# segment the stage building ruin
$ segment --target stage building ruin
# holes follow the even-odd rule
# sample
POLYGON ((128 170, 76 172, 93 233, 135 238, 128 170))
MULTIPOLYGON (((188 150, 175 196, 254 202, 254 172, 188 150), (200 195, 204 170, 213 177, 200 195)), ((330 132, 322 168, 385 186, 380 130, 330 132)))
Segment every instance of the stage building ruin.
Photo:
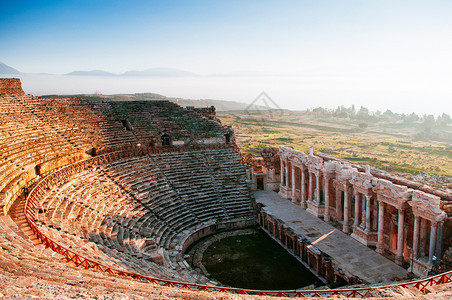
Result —
POLYGON ((279 178, 279 194, 304 208, 313 215, 340 226, 342 231, 367 246, 375 247, 376 251, 393 259, 397 264, 408 266, 416 275, 426 275, 432 268, 435 263, 439 263, 444 258, 450 260, 452 225, 452 194, 434 190, 429 187, 394 176, 378 170, 373 170, 368 166, 356 165, 321 154, 314 154, 311 149, 309 154, 286 147, 280 146, 277 153, 272 155, 272 160, 266 158, 271 150, 265 149, 261 158, 250 159, 248 175, 253 181, 253 189, 275 190, 274 182, 279 178), (274 171, 279 167, 278 173, 274 171))

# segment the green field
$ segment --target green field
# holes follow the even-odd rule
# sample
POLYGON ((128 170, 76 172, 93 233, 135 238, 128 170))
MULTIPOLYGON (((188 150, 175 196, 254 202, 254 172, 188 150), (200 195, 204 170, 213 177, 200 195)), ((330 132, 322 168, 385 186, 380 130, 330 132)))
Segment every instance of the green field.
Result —
POLYGON ((418 180, 421 173, 429 185, 445 188, 451 188, 452 164, 452 126, 447 126, 427 128, 425 124, 418 122, 407 123, 396 120, 379 119, 375 118, 364 121, 356 118, 340 117, 324 113, 287 111, 269 112, 239 112, 221 112, 217 113, 223 124, 232 125, 236 133, 238 143, 242 151, 257 154, 260 148, 269 146, 276 147, 282 144, 304 152, 313 147, 314 152, 320 152, 361 164, 365 164, 410 178, 418 180))
POLYGON ((205 267, 212 277, 224 284, 235 287, 254 289, 281 290, 294 289, 321 282, 315 276, 290 254, 264 232, 260 228, 255 228, 254 233, 245 235, 240 235, 224 238, 210 245, 204 253, 202 262, 205 267))

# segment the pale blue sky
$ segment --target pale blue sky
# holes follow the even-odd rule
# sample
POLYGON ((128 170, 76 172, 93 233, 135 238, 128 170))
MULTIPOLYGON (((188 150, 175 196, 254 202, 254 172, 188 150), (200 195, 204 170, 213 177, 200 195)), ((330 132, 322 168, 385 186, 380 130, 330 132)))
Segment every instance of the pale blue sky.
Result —
POLYGON ((372 67, 381 72, 388 68, 393 71, 401 71, 405 69, 446 72, 451 69, 452 37, 452 1, 417 0, 401 1, 328 0, 296 1, 119 1, 86 0, 52 1, 20 1, 0 0, 0 60, 25 72, 42 72, 63 73, 78 69, 102 69, 112 72, 117 72, 154 67, 173 67, 203 74, 251 70, 281 73, 291 72, 298 73, 313 69, 336 73, 341 72, 370 71, 372 67))
MULTIPOLYGON (((66 73, 76 70, 89 70, 100 69, 114 73, 158 67, 172 67, 201 74, 224 73, 239 71, 255 71, 278 74, 289 74, 313 78, 334 78, 342 82, 352 94, 354 89, 391 94, 404 94, 406 98, 416 99, 417 94, 427 95, 430 90, 450 110, 450 104, 443 102, 452 98, 452 0, 342 0, 280 1, 138 1, 88 0, 40 1, 0 0, 0 61, 24 72, 39 73, 66 73)), ((319 82, 319 90, 328 89, 331 81, 319 82)))

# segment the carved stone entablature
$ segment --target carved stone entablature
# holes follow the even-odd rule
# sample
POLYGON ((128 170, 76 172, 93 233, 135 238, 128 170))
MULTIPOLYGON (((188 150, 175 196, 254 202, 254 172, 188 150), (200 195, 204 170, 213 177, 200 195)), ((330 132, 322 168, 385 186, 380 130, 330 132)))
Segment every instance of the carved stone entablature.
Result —
POLYGON ((334 161, 324 161, 323 172, 324 172, 324 176, 329 178, 333 178, 335 175, 337 167, 339 167, 340 164, 338 162, 334 161))
POLYGON ((298 157, 305 166, 308 162, 308 156, 306 154, 302 153, 300 153, 302 154, 298 156, 298 157))
POLYGON ((440 207, 440 197, 436 196, 420 191, 413 191, 412 197, 412 201, 409 202, 409 204, 412 208, 414 214, 429 220, 433 223, 441 222, 445 219, 447 215, 440 207))
POLYGON ((373 189, 377 196, 379 201, 385 202, 395 207, 400 208, 405 208, 407 201, 411 199, 411 194, 412 196, 413 190, 405 186, 398 185, 384 179, 377 179, 377 185, 373 189))
POLYGON ((351 184, 353 184, 355 190, 356 190, 364 194, 368 194, 373 191, 372 190, 374 186, 373 186, 372 182, 374 177, 370 174, 365 173, 356 171, 352 174, 352 178, 350 181, 351 184))
POLYGON ((334 184, 335 189, 340 190, 341 190, 344 185, 344 182, 346 182, 342 180, 339 178, 335 178, 333 181, 333 186, 334 184))
POLYGON ((310 172, 316 176, 319 176, 321 174, 321 170, 316 168, 311 165, 308 165, 308 168, 309 172, 310 172))
POLYGON ((346 164, 342 164, 338 170, 336 170, 337 176, 345 180, 349 180, 352 179, 353 173, 358 170, 357 169, 350 166, 351 165, 346 164))
POLYGON ((289 147, 281 146, 279 146, 279 151, 285 159, 295 160, 301 163, 306 164, 307 164, 308 160, 307 159, 308 155, 307 155, 301 151, 298 151, 293 149, 289 147))
POLYGON ((279 150, 280 156, 281 154, 283 158, 287 159, 290 154, 292 149, 284 146, 279 146, 279 150))
POLYGON ((323 167, 323 159, 319 157, 315 156, 313 156, 309 155, 307 159, 307 163, 310 169, 312 168, 313 169, 321 170, 323 167))
POLYGON ((288 160, 292 162, 292 163, 297 165, 299 166, 305 163, 300 158, 299 156, 290 154, 290 157, 289 155, 288 160))
POLYGON ((360 193, 364 195, 374 195, 372 188, 367 188, 362 186, 358 186, 352 183, 353 184, 353 188, 355 193, 360 193))

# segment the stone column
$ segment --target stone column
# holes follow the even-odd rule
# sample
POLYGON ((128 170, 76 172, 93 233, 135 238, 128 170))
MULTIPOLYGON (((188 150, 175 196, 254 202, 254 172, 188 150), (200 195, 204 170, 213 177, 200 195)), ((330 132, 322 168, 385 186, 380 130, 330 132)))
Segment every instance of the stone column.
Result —
POLYGON ((275 232, 274 228, 274 225, 272 221, 270 220, 268 220, 268 229, 271 235, 272 233, 273 237, 275 232))
POLYGON ((320 269, 321 257, 316 255, 316 270, 317 274, 320 274, 320 269))
POLYGON ((349 201, 350 199, 348 189, 348 185, 346 184, 344 184, 344 201, 343 228, 343 232, 348 233, 349 233, 349 224, 350 208, 349 201))
POLYGON ((375 200, 375 204, 373 208, 371 206, 371 231, 373 231, 377 232, 378 230, 378 203, 376 199, 375 200))
POLYGON ((429 261, 428 259, 429 264, 432 264, 433 262, 433 257, 435 253, 436 237, 436 228, 437 224, 436 223, 432 223, 432 224, 430 232, 430 236, 429 253, 429 261))
POLYGON ((325 173, 324 175, 324 179, 325 197, 325 202, 324 221, 326 221, 326 222, 330 221, 329 207, 330 205, 329 188, 329 184, 330 178, 325 173))
POLYGON ((359 223, 359 203, 360 197, 358 192, 355 192, 355 201, 354 218, 354 225, 353 225, 355 228, 358 227, 359 223))
POLYGON ((428 228, 427 224, 427 220, 423 218, 421 218, 420 231, 420 252, 419 254, 421 257, 426 255, 427 245, 426 246, 427 238, 427 232, 428 228))
POLYGON ((342 220, 342 210, 341 195, 342 193, 340 189, 336 187, 336 221, 338 221, 342 220))
POLYGON ((308 170, 309 175, 308 192, 308 201, 312 201, 313 199, 313 174, 308 170))
POLYGON ((288 161, 287 159, 285 166, 285 176, 286 184, 285 182, 286 190, 286 191, 288 190, 290 185, 289 184, 289 170, 288 161))
POLYGON ((419 256, 419 234, 420 220, 420 216, 416 216, 415 214, 414 226, 413 239, 413 255, 416 260, 419 256))
POLYGON ((366 217, 366 223, 365 230, 368 232, 372 231, 371 230, 371 195, 366 195, 366 211, 365 209, 366 217))
POLYGON ((436 250, 436 255, 438 259, 442 259, 443 246, 444 228, 444 222, 440 222, 437 227, 438 227, 437 239, 436 250))
POLYGON ((361 206, 360 219, 360 223, 361 227, 365 228, 366 220, 366 207, 367 203, 364 198, 365 196, 366 195, 362 194, 360 200, 361 206))
POLYGON ((296 191, 296 183, 295 179, 296 175, 296 168, 293 164, 292 167, 292 198, 292 202, 295 203, 297 202, 296 191))
POLYGON ((378 203, 379 207, 378 216, 378 236, 377 247, 376 251, 381 254, 384 252, 384 204, 385 206, 384 202, 380 201, 378 203))
POLYGON ((321 195, 320 190, 321 190, 320 183, 320 174, 315 173, 317 174, 315 174, 316 179, 316 183, 315 198, 315 202, 319 204, 320 204, 321 201, 320 196, 321 195))
POLYGON ((280 185, 283 186, 284 184, 284 168, 283 164, 284 162, 281 156, 280 159, 280 185))
POLYGON ((403 255, 404 243, 403 245, 404 237, 404 209, 399 208, 401 209, 398 209, 398 224, 397 243, 397 247, 395 260, 397 264, 402 265, 403 263, 403 255))
POLYGON ((300 170, 301 170, 301 198, 300 196, 301 206, 304 208, 306 208, 306 182, 305 169, 303 165, 300 170))

